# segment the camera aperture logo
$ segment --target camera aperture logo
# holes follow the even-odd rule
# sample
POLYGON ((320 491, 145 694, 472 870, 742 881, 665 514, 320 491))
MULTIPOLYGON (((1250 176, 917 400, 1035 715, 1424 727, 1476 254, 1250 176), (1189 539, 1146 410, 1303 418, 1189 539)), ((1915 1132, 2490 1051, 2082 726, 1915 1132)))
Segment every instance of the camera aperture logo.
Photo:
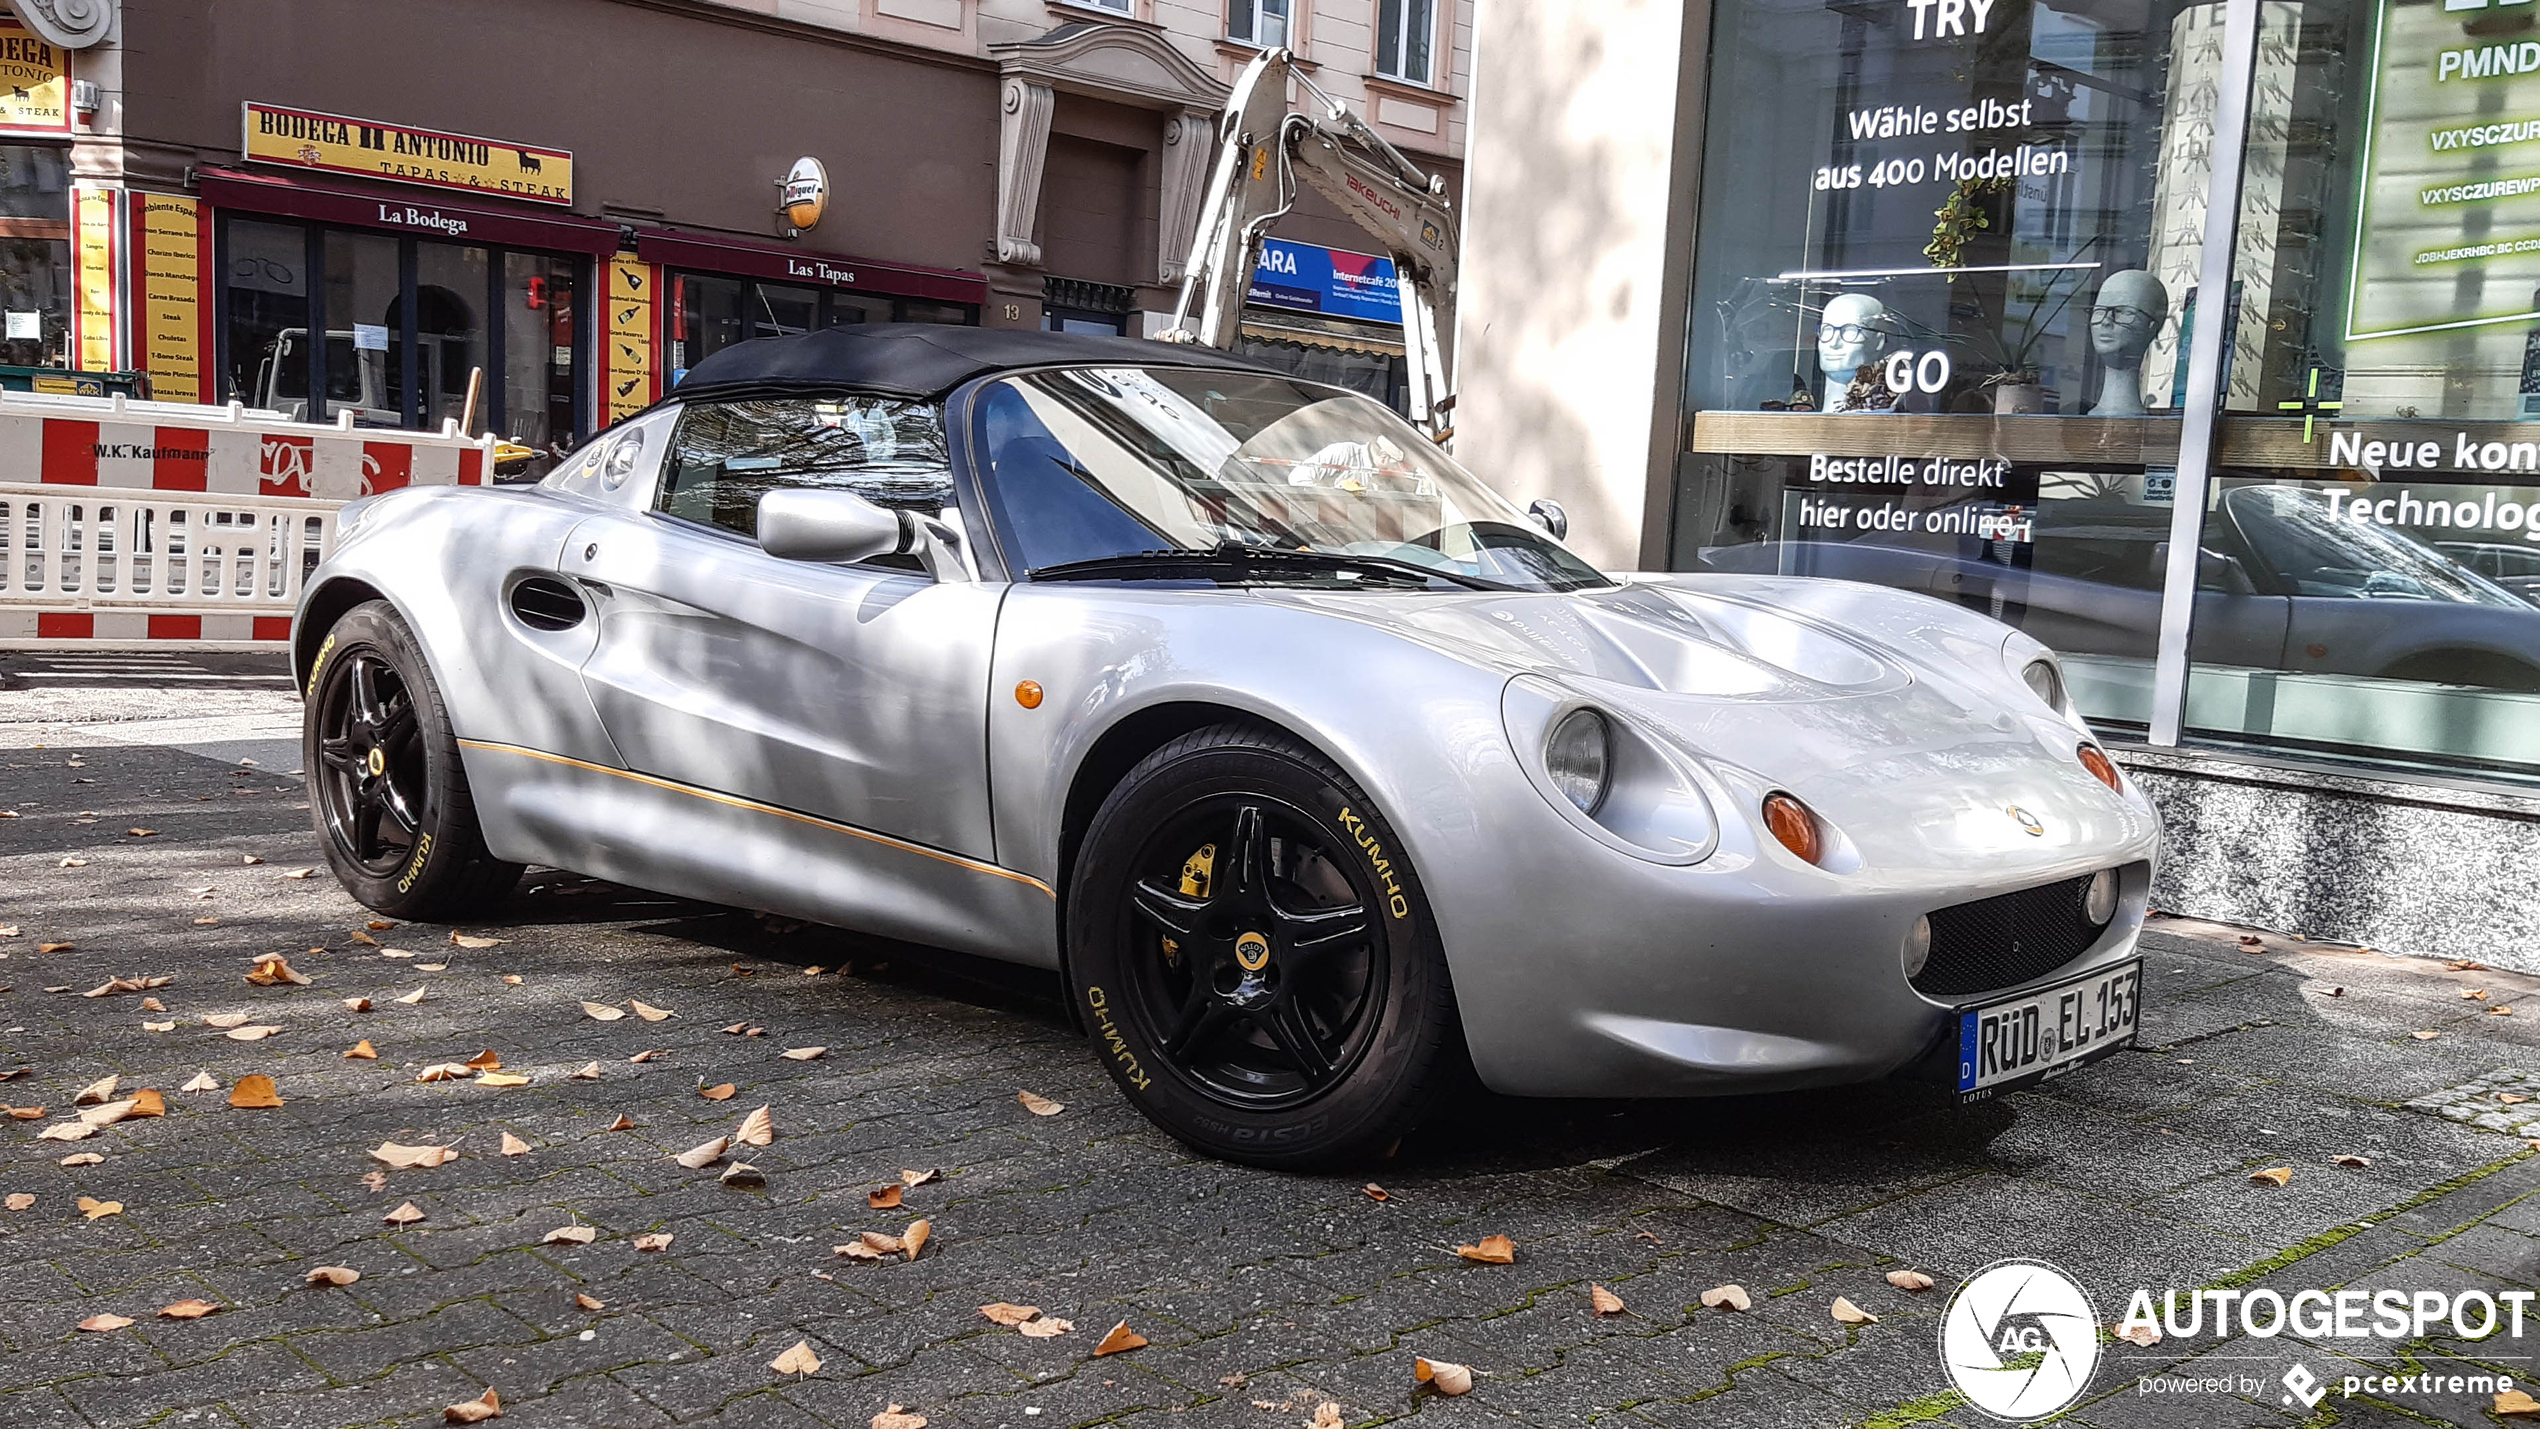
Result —
POLYGON ((2027 1422, 2053 1415, 2078 1399, 2090 1383, 2100 1355, 2097 1317, 2079 1283, 2056 1267, 2035 1261, 2007 1260, 1986 1267, 1959 1287, 1944 1313, 1940 1333, 1940 1356, 1953 1383, 1978 1411, 2008 1422, 2027 1422))

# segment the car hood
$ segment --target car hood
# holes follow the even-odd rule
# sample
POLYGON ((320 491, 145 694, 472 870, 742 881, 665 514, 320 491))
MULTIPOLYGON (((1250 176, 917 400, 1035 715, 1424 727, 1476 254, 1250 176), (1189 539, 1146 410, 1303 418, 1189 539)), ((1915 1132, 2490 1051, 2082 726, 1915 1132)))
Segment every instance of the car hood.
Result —
POLYGON ((1743 803, 1772 788, 1796 792, 1849 836, 1872 866, 1924 868, 2011 856, 2024 865, 2141 838, 2150 810, 2099 785, 2075 758, 2084 734, 2036 699, 2004 658, 2016 632, 1994 620, 1929 597, 1854 583, 1796 577, 1629 576, 1611 590, 1461 596, 1276 594, 1272 598, 1386 626, 1474 665, 1516 676, 1544 677, 1613 710, 1698 759, 1743 803))

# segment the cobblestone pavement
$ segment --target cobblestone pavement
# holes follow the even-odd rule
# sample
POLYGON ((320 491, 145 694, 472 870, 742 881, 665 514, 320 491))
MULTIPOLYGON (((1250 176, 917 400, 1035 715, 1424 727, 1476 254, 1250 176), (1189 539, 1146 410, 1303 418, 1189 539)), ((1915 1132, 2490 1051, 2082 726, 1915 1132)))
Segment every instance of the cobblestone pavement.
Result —
MULTIPOLYGON (((1328 1401, 1342 1421, 1725 1426, 1986 1423, 1947 1393, 1934 1335, 1949 1290, 1993 1259, 2042 1256, 2076 1273, 2112 1321, 2132 1286, 2508 1288, 2540 1284, 2540 1165, 2514 1136, 2399 1104, 2540 1060, 2540 980, 2304 945, 2170 921, 2149 937, 2143 1045, 2044 1089, 1964 1109, 1905 1085, 1682 1105, 1465 1101, 1370 1174, 1283 1176, 1193 1159, 1124 1104, 1035 976, 543 874, 469 947, 426 925, 377 930, 322 871, 294 779, 287 694, 0 691, 0 959, 3 1101, 47 1110, 0 1126, 0 1192, 34 1199, 0 1218, 0 1425, 417 1426, 494 1387, 511 1425, 865 1425, 894 1402, 940 1426, 1305 1426, 1328 1401), (37 1139, 105 1075, 162 1093, 167 1110, 70 1143, 37 1139), (739 1190, 672 1160, 765 1104, 776 1139, 742 1151, 767 1185, 739 1190), (831 1247, 925 1217, 933 1234, 916 1260, 851 1261, 831 1247), (416 1081, 418 1069, 491 1050, 527 1085, 416 1081), (223 1087, 268 1074, 285 1104, 257 1111, 181 1087, 203 1072, 223 1087), (1000 1299, 1073 1321, 1070 1333, 1033 1339, 980 1316, 1000 1299), (1469 1396, 1415 1392, 1414 1355, 1475 1367, 1469 1396), (457 1147, 446 1165, 392 1171, 368 1155, 381 1142, 457 1147), (1516 1240, 1514 1265, 1467 1264, 1453 1248, 1498 1232, 1516 1240), (312 984, 251 987, 241 975, 278 951, 312 984), (887 1212, 866 1202, 906 1168, 942 1171, 887 1212), (1702 1291, 1732 1281, 1752 1292, 1745 1314, 1702 1308, 1702 1291), (204 1020, 238 1013, 280 1032, 242 1043, 204 1020), (114 975, 172 979, 150 991, 79 997, 114 975), (1092 1348, 1119 1321, 1150 1343, 1099 1359, 1092 1348), (800 1340, 822 1361, 808 1377, 769 1368, 800 1340), (675 1013, 592 1020, 583 1000, 675 1013), (361 1272, 342 1289, 306 1283, 320 1264, 361 1272), (1620 1295, 1626 1314, 1594 1316, 1591 1283, 1620 1295), (1914 1295, 1884 1277, 1908 1267, 1940 1282, 1914 1295), (219 1307, 191 1321, 156 1313, 189 1298, 219 1307), (1027 1089, 1066 1106, 1042 1118, 1017 1103, 1027 1089), (104 1312, 136 1323, 94 1334, 73 1327, 104 1312), (1879 1318, 1838 1324, 1838 1295, 1879 1318), (81 1196, 123 1207, 90 1220, 81 1196)), ((2490 1423, 2487 1395, 2394 1393, 2296 1406, 2278 1379, 2297 1359, 2330 1384, 2373 1367, 2529 1369, 2511 1347, 2441 1338, 2403 1345, 2202 1339, 2112 1347, 2076 1420, 2091 1426, 2490 1423), (2141 1376, 2232 1376, 2232 1395, 2142 1395, 2141 1376)))

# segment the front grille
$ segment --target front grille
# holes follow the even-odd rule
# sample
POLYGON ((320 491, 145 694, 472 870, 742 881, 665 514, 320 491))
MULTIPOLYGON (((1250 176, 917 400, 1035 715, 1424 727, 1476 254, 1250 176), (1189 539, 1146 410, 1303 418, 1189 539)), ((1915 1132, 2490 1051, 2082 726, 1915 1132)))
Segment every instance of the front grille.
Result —
POLYGON ((1957 996, 2016 986, 2045 975, 2079 957, 2100 937, 2105 925, 2092 925, 2085 916, 2084 903, 2089 874, 2025 890, 1937 910, 1928 915, 1933 936, 1927 965, 1909 981, 1918 992, 1937 997, 1957 996))

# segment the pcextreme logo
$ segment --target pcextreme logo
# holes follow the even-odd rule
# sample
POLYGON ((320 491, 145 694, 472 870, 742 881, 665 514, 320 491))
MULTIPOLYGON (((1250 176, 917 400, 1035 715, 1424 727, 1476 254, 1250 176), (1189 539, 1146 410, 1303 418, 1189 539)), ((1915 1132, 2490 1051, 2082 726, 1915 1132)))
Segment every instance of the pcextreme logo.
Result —
POLYGON ((2023 1424, 2057 1413, 2077 1400, 2089 1385, 2100 1355, 2097 1317, 2078 1282, 2054 1266, 2031 1260, 2005 1260, 1986 1267, 1961 1285, 1943 1314, 1939 1345, 1941 1359, 1953 1383, 1974 1408, 1997 1419, 2023 1424))

